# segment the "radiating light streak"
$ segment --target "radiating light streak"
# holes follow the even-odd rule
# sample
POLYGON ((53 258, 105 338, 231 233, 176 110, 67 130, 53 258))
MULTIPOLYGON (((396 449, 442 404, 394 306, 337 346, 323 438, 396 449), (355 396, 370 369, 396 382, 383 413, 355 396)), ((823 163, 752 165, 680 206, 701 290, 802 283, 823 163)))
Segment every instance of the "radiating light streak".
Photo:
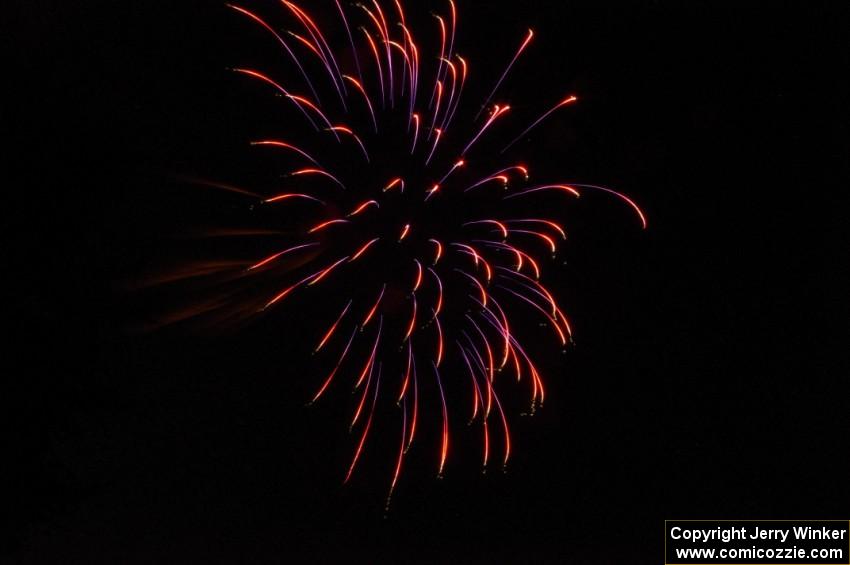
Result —
MULTIPOLYGON (((437 121, 440 110, 443 97, 443 93, 444 87, 443 82, 438 80, 436 84, 436 106, 435 104, 434 109, 430 131, 435 133, 436 129, 437 121)), ((431 135, 429 134, 429 140, 431 135)))
POLYGON ((349 128, 345 126, 335 126, 327 130, 336 133, 341 132, 348 135, 352 137, 358 145, 365 158, 367 163, 371 162, 368 152, 364 144, 358 135, 354 131, 349 128))
POLYGON ((477 268, 480 264, 484 266, 486 279, 489 282, 492 278, 493 273, 491 268, 489 262, 484 259, 483 256, 470 246, 460 244, 456 244, 459 248, 460 252, 473 258, 473 259, 477 268))
POLYGON ((517 263, 514 269, 518 272, 522 269, 524 262, 523 254, 513 246, 505 242, 501 242, 486 240, 473 240, 477 243, 481 243, 487 246, 507 251, 511 253, 516 257, 517 263))
POLYGON ((529 298, 522 294, 514 291, 502 285, 497 285, 497 287, 521 299, 532 306, 543 314, 549 321, 552 327, 557 333, 562 345, 567 345, 567 338, 561 328, 556 319, 548 312, 538 304, 529 298))
POLYGON ((341 72, 336 60, 332 51, 320 30, 308 13, 292 2, 285 0, 281 1, 296 17, 302 24, 313 40, 315 45, 321 50, 321 58, 326 69, 339 95, 343 108, 346 108, 345 99, 347 92, 341 77, 341 72))
MULTIPOLYGON (((553 322, 557 323, 559 320, 563 322, 564 329, 568 337, 572 337, 572 330, 568 319, 562 311, 549 291, 540 283, 522 274, 506 270, 505 272, 522 278, 528 282, 518 281, 513 281, 547 301, 551 308, 551 317, 553 322)), ((508 277, 503 277, 507 280, 513 280, 508 277)))
POLYGON ((351 223, 347 220, 343 219, 335 219, 333 220, 326 221, 317 225, 308 231, 309 235, 310 234, 316 233, 325 229, 332 226, 342 224, 346 224, 351 223))
POLYGON ((496 269, 505 274, 501 276, 507 280, 513 280, 509 277, 516 277, 523 280, 517 282, 523 285, 523 282, 528 283, 526 286, 531 289, 531 285, 537 289, 536 292, 547 300, 551 307, 551 314, 553 317, 557 317, 559 310, 557 303, 549 291, 538 281, 533 279, 522 273, 501 267, 497 267, 496 269))
POLYGON ((316 100, 321 100, 300 61, 290 47, 278 33, 267 23, 258 16, 247 10, 238 6, 230 4, 225 4, 230 8, 252 19, 263 27, 272 34, 283 47, 290 57, 295 63, 306 82, 316 100))
POLYGON ((351 258, 349 262, 353 262, 357 260, 362 256, 376 243, 381 239, 379 238, 375 238, 363 245, 351 258))
POLYGON ((408 340, 407 345, 407 351, 408 351, 405 375, 399 396, 397 402, 401 402, 405 398, 410 381, 413 365, 413 355, 412 340, 408 340))
POLYGON ((516 270, 520 271, 526 262, 530 264, 535 274, 536 278, 540 279, 540 274, 541 272, 538 264, 532 256, 515 246, 504 242, 486 241, 480 241, 489 246, 507 250, 514 254, 517 258, 517 263, 516 270))
POLYGON ((383 316, 379 316, 378 328, 376 334, 375 342, 371 351, 371 353, 364 368, 355 384, 355 390, 357 390, 362 384, 367 375, 373 367, 375 362, 378 347, 382 337, 383 329, 383 316))
POLYGON ((321 341, 315 349, 314 352, 315 353, 319 352, 327 343, 334 334, 337 328, 345 316, 348 312, 353 302, 354 301, 350 300, 349 301, 334 323, 330 327, 323 337, 321 341))
POLYGON ((637 204, 629 197, 621 193, 611 189, 596 185, 580 184, 574 184, 575 187, 602 191, 613 195, 625 201, 637 214, 641 222, 643 229, 647 229, 648 223, 645 214, 637 204))
POLYGON ((567 240, 567 235, 563 227, 557 223, 550 220, 546 220, 533 218, 534 219, 521 219, 507 220, 507 224, 518 223, 534 223, 539 224, 546 225, 557 231, 564 240, 567 240))
MULTIPOLYGON (((495 377, 495 360, 489 340, 484 332, 476 321, 468 314, 466 314, 468 321, 472 324, 482 341, 486 350, 488 363, 487 364, 488 372, 487 370, 488 380, 493 383, 495 377)), ((482 308, 487 308, 487 303, 482 301, 482 308)), ((488 402, 488 414, 489 412, 490 406, 488 402)), ((477 348, 473 342, 473 347, 477 348)))
POLYGON ((442 477, 447 457, 449 445, 449 431, 448 410, 443 387, 438 367, 432 361, 432 366, 434 370, 441 399, 443 417, 442 438, 442 443, 440 455, 440 462, 437 475, 438 477, 442 477))
MULTIPOLYGON (((323 111, 314 103, 308 99, 302 96, 288 94, 287 97, 298 105, 302 109, 305 107, 310 108, 313 112, 319 116, 325 126, 329 129, 333 127, 330 121, 323 111)), ((336 132, 333 132, 338 142, 339 138, 336 132)), ((314 128, 318 131, 318 127, 314 128)), ((306 110, 303 111, 306 115, 306 110)))
POLYGON ((364 320, 361 324, 361 331, 366 327, 374 316, 378 309, 381 303, 385 293, 387 284, 384 284, 374 305, 370 310, 364 320))
POLYGON ((425 202, 429 201, 431 198, 439 192, 441 188, 439 184, 435 184, 433 187, 426 192, 425 202))
POLYGON ((362 82, 348 75, 343 75, 344 79, 352 83, 355 87, 362 95, 369 111, 375 133, 378 133, 378 128, 377 119, 372 102, 362 82))
POLYGON ((516 62, 523 52, 528 47, 534 36, 534 31, 530 28, 525 39, 509 64, 499 79, 488 97, 485 101, 475 118, 476 120, 486 108, 516 62))
POLYGON ((510 330, 508 319, 498 302, 491 295, 491 301, 499 312, 501 319, 488 307, 479 302, 479 304, 487 315, 485 318, 500 334, 504 343, 502 359, 499 368, 503 369, 506 365, 509 359, 511 353, 510 330))
POLYGON ((442 310, 443 304, 443 284, 441 279, 434 269, 429 267, 428 270, 432 275, 435 279, 437 283, 438 292, 438 296, 436 304, 434 310, 434 317, 438 316, 442 310))
POLYGON ((441 258, 443 253, 443 247, 441 242, 435 239, 429 239, 429 242, 435 245, 435 258, 432 265, 437 265, 441 258))
POLYGON ((557 253, 557 247, 555 241, 550 237, 540 232, 529 230, 523 230, 511 229, 509 233, 515 233, 519 234, 532 235, 546 242, 550 249, 553 254, 557 253))
POLYGON ((412 290, 414 292, 418 291, 422 283, 423 279, 423 269, 421 264, 418 260, 414 259, 417 269, 417 275, 415 281, 414 286, 412 290))
POLYGON ((254 192, 233 185, 189 176, 177 175, 176 180, 209 188, 213 188, 236 194, 250 197, 259 200, 263 200, 262 196, 254 192))
POLYGON ((395 85, 391 49, 389 43, 390 38, 386 18, 380 5, 377 0, 373 0, 373 3, 380 17, 383 37, 386 50, 386 54, 388 65, 389 74, 390 94, 391 107, 394 107, 394 91, 395 85))
MULTIPOLYGON (((401 66, 406 70, 410 65, 411 61, 406 49, 403 45, 394 40, 390 40, 386 42, 392 47, 394 47, 398 50, 406 64, 401 66)), ((404 88, 404 81, 402 81, 402 88, 404 88)))
POLYGON ((471 256, 473 257, 476 267, 478 266, 482 258, 479 254, 474 248, 469 245, 460 243, 452 243, 451 245, 467 252, 471 256))
POLYGON ((379 82, 381 93, 382 106, 385 107, 386 91, 384 81, 384 75, 380 55, 378 52, 377 46, 369 31, 362 27, 360 29, 364 34, 369 44, 375 60, 379 78, 379 82))
POLYGON ((475 370, 474 370, 464 347, 460 343, 459 341, 456 341, 457 346, 462 358, 466 364, 472 385, 472 409, 470 419, 470 425, 476 418, 479 411, 479 404, 483 404, 483 400, 481 396, 480 389, 475 374, 475 370))
POLYGON ((511 352, 512 357, 514 362, 514 366, 516 377, 516 381, 517 383, 521 382, 522 378, 522 370, 520 361, 519 356, 516 351, 513 347, 513 340, 511 340, 512 345, 511 352))
POLYGON ((399 477, 405 452, 407 424, 407 404, 405 401, 402 406, 402 427, 401 440, 395 469, 387 497, 385 508, 385 510, 389 510, 391 499, 399 477))
MULTIPOLYGON (((449 95, 448 100, 445 105, 445 110, 443 113, 443 118, 440 124, 442 129, 446 130, 446 124, 453 106, 458 84, 457 70, 455 64, 448 59, 444 59, 446 64, 451 73, 451 87, 449 90, 449 95)), ((445 84, 445 80, 444 78, 443 84, 445 84)))
MULTIPOLYGON (((403 98, 405 94, 406 84, 408 76, 408 72, 411 79, 411 95, 413 91, 412 86, 413 69, 412 64, 412 54, 408 56, 408 49, 409 43, 406 35, 403 35, 403 42, 402 50, 408 65, 403 67, 402 77, 401 81, 402 89, 401 94, 403 98)), ((396 23, 403 29, 406 29, 406 20, 404 11, 401 2, 398 0, 394 1, 400 21, 396 23)))
POLYGON ((531 266, 535 274, 535 278, 539 279, 541 275, 541 271, 537 262, 532 256, 518 248, 514 246, 512 246, 531 266))
MULTIPOLYGON (((461 334, 470 345, 470 349, 471 357, 474 362, 476 368, 480 371, 483 382, 489 384, 491 379, 488 375, 487 365, 484 360, 477 346, 466 331, 462 331, 461 334)), ((487 398, 482 400, 485 418, 488 417, 492 407, 492 398, 490 386, 487 388, 487 398)))
POLYGON ((480 220, 478 221, 468 222, 463 224, 464 227, 468 226, 479 225, 494 225, 499 229, 505 239, 508 237, 508 229, 506 225, 502 222, 495 220, 480 220))
POLYGON ((482 185, 495 180, 500 180, 506 187, 510 179, 506 174, 516 171, 521 172, 527 181, 529 175, 529 171, 524 165, 516 165, 514 166, 508 167, 496 172, 492 175, 486 177, 480 181, 466 189, 465 192, 468 192, 482 185))
POLYGON ((348 260, 350 258, 346 256, 324 270, 319 273, 312 281, 308 283, 308 286, 313 286, 318 283, 326 277, 334 270, 340 265, 348 260))
POLYGON ((405 184, 403 179, 399 177, 392 180, 383 190, 383 192, 387 192, 391 190, 396 186, 400 186, 400 189, 403 193, 405 184))
POLYGON ((438 316, 434 310, 433 321, 434 319, 437 335, 437 349, 435 365, 439 368, 441 364, 443 359, 444 347, 444 340, 442 327, 438 316))
POLYGON ((489 127, 500 117, 510 110, 510 106, 506 105, 506 106, 495 105, 493 113, 478 133, 468 144, 461 153, 462 156, 466 154, 469 150, 478 140, 489 127))
POLYGON ((538 403, 542 404, 545 398, 545 392, 542 380, 534 364, 519 342, 512 337, 511 340, 515 350, 519 352, 529 369, 532 383, 532 403, 531 407, 533 412, 538 403))
POLYGON ((482 423, 482 427, 484 436, 483 460, 482 465, 485 473, 489 458, 489 435, 488 428, 487 419, 485 418, 482 423))
POLYGON ((465 161, 461 159, 461 160, 457 161, 441 180, 436 184, 441 185, 459 168, 465 166, 465 161))
POLYGON ((375 369, 374 357, 370 357, 364 370, 364 372, 368 371, 368 376, 366 380, 366 385, 361 396, 361 399, 356 409, 349 427, 351 431, 361 416, 367 398, 375 369))
POLYGON ((317 160, 307 153, 299 148, 295 146, 285 142, 277 140, 265 140, 261 141, 250 142, 252 146, 270 146, 287 149, 295 152, 312 162, 313 164, 318 166, 317 160))
POLYGON ((414 154, 418 140, 419 136, 420 126, 420 118, 418 114, 414 113, 412 116, 413 121, 415 125, 414 137, 412 146, 411 151, 411 155, 414 154))
POLYGON ((356 325, 337 363, 319 390, 315 395, 311 401, 311 404, 316 402, 325 392, 338 372, 349 351, 357 331, 356 325))
POLYGON ((463 275, 472 281, 478 289, 480 293, 482 302, 486 307, 487 301, 487 293, 484 287, 479 280, 475 277, 464 271, 456 268, 453 270, 463 275))
POLYGON ((573 186, 562 184, 553 184, 551 185, 537 186, 523 191, 505 196, 504 199, 506 200, 544 191, 559 191, 566 192, 573 195, 578 198, 580 198, 580 193, 573 186))
POLYGON ((262 310, 265 310, 279 302, 303 284, 312 280, 327 270, 325 269, 312 274, 311 275, 292 285, 277 295, 264 306, 262 310))
POLYGON ((349 481, 352 474, 361 454, 371 426, 375 406, 377 402, 378 393, 380 385, 381 373, 380 365, 370 414, 356 451, 352 462, 344 481, 345 484, 349 481))
POLYGON ((499 181, 502 183, 503 187, 507 187, 509 181, 509 177, 505 175, 501 174, 488 177, 480 181, 464 190, 464 192, 469 192, 474 189, 479 187, 487 183, 495 181, 499 181))
POLYGON ((511 447, 510 432, 507 419, 498 396, 494 391, 493 397, 500 414, 503 426, 504 440, 505 443, 504 450, 503 466, 506 466, 511 454, 511 447))
POLYGON ((406 447, 406 451, 409 450, 415 437, 416 425, 418 418, 418 383, 415 356, 412 360, 413 390, 413 416, 411 422, 410 432, 408 438, 408 442, 406 447))
POLYGON ((360 61, 354 41, 352 32, 347 18, 339 0, 335 0, 335 3, 342 19, 347 34, 357 70, 358 76, 361 82, 363 81, 363 76, 360 61))
POLYGON ((440 15, 432 14, 438 21, 441 33, 441 45, 439 57, 439 64, 436 76, 435 86, 432 92, 428 107, 429 109, 433 107, 434 101, 436 95, 437 85, 442 77, 443 63, 446 57, 446 28, 444 19, 440 15))
POLYGON ((414 331, 417 318, 417 311, 418 307, 417 302, 415 295, 412 295, 412 312, 409 324, 408 325, 406 333, 404 337, 404 341, 407 341, 412 335, 414 331))
MULTIPOLYGON (((405 22, 399 24, 403 31, 406 45, 410 47, 410 55, 411 67, 410 80, 409 112, 412 116, 416 103, 418 90, 419 70, 419 52, 412 35, 405 22)), ((396 0, 397 5, 401 4, 396 0)))
MULTIPOLYGON (((363 10, 374 24, 377 30, 378 40, 377 42, 385 46, 389 38, 386 27, 371 10, 361 3, 355 5, 363 10)), ((393 89, 394 87, 391 69, 391 54, 387 48, 387 67, 389 78, 389 82, 387 90, 391 99, 394 99, 393 89)), ((381 57, 376 44, 374 51, 376 60, 380 62, 381 57)), ((382 77, 381 81, 383 84, 384 80, 382 77)), ((382 94, 385 92, 382 89, 382 94)), ((382 102, 385 104, 385 100, 382 102)))
POLYGON ((303 114, 314 128, 318 131, 318 126, 299 100, 295 97, 291 95, 279 84, 269 77, 257 71, 239 68, 234 68, 233 71, 242 74, 252 77, 267 83, 275 88, 287 98, 292 101, 303 114))
POLYGON ((322 60, 323 63, 327 64, 327 60, 324 56, 319 47, 315 45, 309 40, 304 37, 293 32, 289 30, 288 34, 294 38, 299 42, 306 47, 313 53, 322 60))
POLYGON ((449 47, 447 53, 446 53, 449 58, 453 55, 454 51, 455 38, 456 34, 457 26, 457 12, 454 0, 449 0, 451 15, 451 31, 450 36, 449 47))
POLYGON ((298 199, 309 200, 326 206, 325 202, 309 195, 298 193, 283 193, 270 198, 263 200, 263 204, 268 204, 275 203, 287 200, 298 199))
POLYGON ((346 190, 345 185, 338 179, 333 175, 321 169, 313 168, 308 168, 306 169, 302 169, 291 173, 290 176, 318 175, 330 179, 344 190, 346 190))
POLYGON ((451 245, 456 247, 463 253, 472 257, 477 268, 482 263, 485 269, 486 279, 489 282, 492 278, 493 273, 489 262, 474 248, 470 245, 456 243, 451 245))
POLYGON ((370 200, 361 204, 357 207, 350 213, 346 217, 350 218, 358 215, 362 213, 369 208, 372 207, 380 209, 380 204, 375 200, 370 200))
POLYGON ((504 153, 518 141, 557 110, 578 100, 577 96, 570 95, 548 111, 535 121, 525 130, 507 145, 500 153, 504 153))
MULTIPOLYGON (((451 29, 448 50, 444 50, 443 56, 448 59, 451 58, 454 52, 454 47, 457 22, 457 16, 456 7, 453 0, 449 0, 451 15, 451 29)), ((438 71, 438 74, 441 78, 445 78, 447 71, 443 66, 441 75, 438 71)))
POLYGON ((436 150, 438 144, 442 136, 442 130, 436 127, 435 132, 434 142, 430 152, 425 164, 428 165, 433 157, 436 150))
POLYGON ((265 259, 247 268, 249 271, 261 268, 275 261, 279 258, 299 250, 317 246, 317 243, 308 243, 310 244, 299 245, 285 250, 268 257, 265 259))
POLYGON ((449 114, 446 122, 444 126, 445 130, 449 128, 453 120, 461 100, 468 74, 468 66, 464 58, 458 55, 457 58, 462 64, 462 71, 460 87, 454 105, 449 114))
POLYGON ((307 278, 289 287, 275 297, 265 305, 264 310, 270 307, 278 302, 287 296, 298 287, 310 278, 307 278))

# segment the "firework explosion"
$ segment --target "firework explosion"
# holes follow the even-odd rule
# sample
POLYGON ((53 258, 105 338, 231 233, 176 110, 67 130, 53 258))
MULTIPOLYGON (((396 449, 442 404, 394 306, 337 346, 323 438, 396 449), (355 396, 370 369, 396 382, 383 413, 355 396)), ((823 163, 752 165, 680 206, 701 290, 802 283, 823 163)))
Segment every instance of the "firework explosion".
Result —
POLYGON ((227 5, 267 40, 276 42, 293 73, 293 85, 262 69, 241 67, 231 69, 266 95, 276 95, 292 118, 308 126, 303 135, 293 126, 285 137, 253 140, 254 148, 286 163, 285 189, 262 194, 217 184, 250 200, 253 210, 288 225, 286 231, 270 230, 278 245, 282 233, 289 241, 237 268, 234 278, 253 280, 251 315, 287 308, 290 303, 317 305, 314 358, 323 368, 310 403, 321 401, 335 387, 356 392, 349 426, 355 435, 345 481, 350 480, 381 417, 395 412, 399 432, 391 466, 389 494, 395 489, 407 456, 427 415, 437 430, 435 471, 441 476, 451 451, 453 423, 464 421, 480 427, 482 465, 506 465, 511 454, 510 411, 503 395, 518 386, 528 388, 531 412, 545 401, 545 384, 512 318, 511 310, 526 309, 551 331, 553 348, 562 349, 571 341, 571 325, 551 291, 541 282, 545 256, 554 256, 567 233, 557 218, 538 217, 529 203, 545 196, 557 207, 590 191, 609 194, 632 208, 644 229, 647 221, 638 206, 626 196, 603 187, 559 182, 532 182, 528 162, 508 159, 515 144, 561 109, 572 107, 579 99, 571 93, 549 106, 517 135, 498 137, 509 121, 511 106, 497 101, 501 86, 534 40, 533 30, 518 35, 515 51, 482 104, 463 119, 458 111, 472 69, 456 49, 458 14, 454 1, 448 0, 445 15, 435 14, 430 36, 439 49, 425 55, 400 3, 329 4, 322 24, 301 5, 283 0, 281 10, 292 31, 279 30, 268 17, 241 5, 227 5), (330 316, 323 313, 338 301, 330 316), (470 399, 455 404, 455 396, 470 399))

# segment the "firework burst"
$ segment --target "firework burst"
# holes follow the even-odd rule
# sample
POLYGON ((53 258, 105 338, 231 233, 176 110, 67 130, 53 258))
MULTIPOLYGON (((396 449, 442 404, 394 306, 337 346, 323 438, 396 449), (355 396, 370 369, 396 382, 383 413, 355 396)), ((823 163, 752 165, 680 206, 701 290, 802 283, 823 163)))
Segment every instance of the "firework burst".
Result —
MULTIPOLYGON (((510 411, 504 395, 526 387, 531 412, 544 403, 546 387, 511 311, 525 309, 547 327, 556 351, 570 344, 572 328, 554 294, 542 283, 546 259, 555 255, 566 234, 557 210, 590 191, 612 196, 631 208, 644 229, 646 217, 631 199, 606 187, 557 181, 533 182, 529 161, 509 158, 518 141, 560 111, 569 111, 579 100, 573 92, 552 100, 530 124, 511 124, 511 105, 499 99, 501 87, 534 44, 535 32, 519 30, 513 52, 484 100, 464 118, 459 110, 472 71, 466 59, 457 52, 458 10, 453 0, 447 0, 444 14, 434 14, 427 40, 418 38, 400 2, 367 1, 351 6, 330 2, 316 15, 301 5, 283 0, 278 14, 261 14, 250 6, 227 4, 260 37, 275 42, 293 73, 288 81, 271 71, 242 65, 231 70, 263 96, 277 96, 290 120, 304 122, 272 138, 253 140, 254 150, 286 164, 281 188, 262 192, 215 184, 246 199, 256 212, 278 219, 287 228, 267 231, 276 244, 233 272, 232 279, 251 280, 250 315, 316 304, 314 358, 324 373, 317 376, 311 403, 322 401, 335 387, 355 393, 349 425, 354 436, 350 463, 343 474, 346 482, 354 475, 376 427, 395 417, 398 435, 388 470, 391 496, 425 417, 438 430, 434 469, 441 476, 451 455, 454 424, 464 422, 480 426, 480 459, 482 466, 506 466, 511 454, 510 411), (545 197, 550 213, 541 218, 529 202, 545 197), (289 29, 279 29, 270 18, 284 18, 289 29), (434 52, 425 54, 424 44, 435 44, 434 52)), ((228 300, 240 301, 245 295, 230 295, 228 300)))

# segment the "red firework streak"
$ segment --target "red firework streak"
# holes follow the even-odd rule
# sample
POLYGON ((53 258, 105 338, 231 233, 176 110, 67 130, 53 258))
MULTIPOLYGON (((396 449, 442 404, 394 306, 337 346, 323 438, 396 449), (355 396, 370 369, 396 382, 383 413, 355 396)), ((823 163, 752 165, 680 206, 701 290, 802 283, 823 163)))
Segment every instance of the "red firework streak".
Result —
MULTIPOLYGON (((478 116, 457 125, 456 115, 473 69, 456 50, 458 11, 454 0, 446 0, 444 14, 435 14, 429 40, 440 48, 428 56, 420 52, 420 44, 400 0, 367 0, 355 5, 334 1, 318 18, 302 4, 282 0, 282 15, 291 29, 283 32, 249 7, 227 4, 245 21, 284 49, 286 63, 294 65, 296 84, 285 85, 268 71, 238 67, 234 72, 287 103, 327 146, 325 154, 306 150, 293 138, 254 141, 253 146, 290 154, 301 166, 285 175, 287 188, 261 197, 262 206, 287 209, 296 206, 305 221, 301 237, 278 252, 254 258, 246 272, 251 276, 269 276, 268 270, 291 256, 303 256, 306 271, 280 280, 278 289, 263 299, 264 311, 319 289, 334 278, 350 276, 351 284, 369 284, 355 273, 381 250, 405 257, 393 271, 398 278, 361 292, 363 299, 347 298, 317 332, 314 354, 331 356, 310 403, 319 401, 331 387, 347 376, 357 394, 351 426, 357 437, 344 482, 353 476, 383 412, 375 410, 381 398, 391 398, 398 415, 397 451, 391 457, 388 501, 396 488, 423 415, 433 414, 435 473, 441 477, 452 454, 452 422, 480 423, 482 465, 506 465, 511 454, 511 436, 504 394, 507 380, 528 383, 531 412, 544 402, 544 380, 512 323, 509 307, 524 308, 551 330, 555 348, 569 344, 573 329, 553 294, 541 281, 545 256, 554 255, 567 234, 561 222, 550 217, 478 212, 474 203, 463 207, 469 216, 453 228, 459 236, 454 241, 400 216, 389 234, 368 231, 373 217, 392 209, 391 199, 405 198, 426 210, 447 195, 471 200, 486 194, 509 204, 504 210, 543 194, 570 202, 590 191, 615 197, 634 212, 642 229, 648 227, 645 215, 632 199, 607 187, 558 181, 528 184, 530 169, 524 164, 487 160, 481 145, 513 121, 510 103, 498 99, 500 88, 535 42, 534 30, 521 30, 500 74, 494 77, 478 116), (391 115, 407 124, 405 137, 393 141, 420 169, 391 171, 374 187, 340 181, 342 174, 322 164, 342 150, 368 168, 376 156, 371 136, 388 135, 381 129, 391 115), (462 415, 451 401, 452 391, 468 385, 470 403, 462 415), (390 306, 390 290, 400 288, 409 296, 407 307, 390 306), (382 349, 393 351, 401 374, 397 375, 382 349), (457 322, 450 327, 444 322, 452 309, 457 322), (423 63, 433 62, 433 75, 423 71, 423 63), (333 48, 328 38, 344 38, 343 43, 333 48), (357 123, 368 125, 365 132, 354 129, 357 123), (466 306, 451 306, 460 299, 466 306)), ((530 132, 578 103, 578 95, 567 93, 542 104, 533 122, 518 124, 499 156, 530 132)))

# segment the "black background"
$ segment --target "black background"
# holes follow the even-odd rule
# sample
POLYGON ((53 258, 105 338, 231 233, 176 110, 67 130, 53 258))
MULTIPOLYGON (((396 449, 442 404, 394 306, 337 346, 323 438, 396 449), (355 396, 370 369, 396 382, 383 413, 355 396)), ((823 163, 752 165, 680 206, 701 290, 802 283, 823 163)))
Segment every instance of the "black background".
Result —
POLYGON ((567 168, 569 177, 617 187, 643 203, 651 228, 641 233, 616 206, 596 206, 581 218, 565 254, 569 265, 557 286, 572 314, 578 342, 551 370, 548 402, 535 418, 517 418, 515 456, 506 473, 481 473, 470 460, 450 464, 446 479, 436 481, 431 458, 408 467, 389 514, 383 513, 388 471, 341 486, 341 475, 351 451, 343 413, 331 408, 305 409, 305 369, 270 322, 226 335, 140 334, 126 330, 139 306, 125 283, 155 268, 184 212, 174 205, 174 174, 219 172, 233 147, 255 135, 263 120, 227 67, 267 58, 273 46, 218 2, 59 2, 37 0, 10 7, 12 65, 6 67, 7 209, 13 218, 6 231, 10 356, 4 374, 15 404, 6 467, 13 470, 5 563, 268 563, 272 562, 431 563, 661 563, 664 518, 846 518, 850 508, 847 459, 846 248, 842 243, 848 130, 840 81, 848 72, 847 3, 583 2, 461 3, 461 52, 469 55, 484 93, 529 24, 539 38, 506 93, 539 109, 565 92, 580 92, 583 102, 538 139, 543 167, 567 168))

